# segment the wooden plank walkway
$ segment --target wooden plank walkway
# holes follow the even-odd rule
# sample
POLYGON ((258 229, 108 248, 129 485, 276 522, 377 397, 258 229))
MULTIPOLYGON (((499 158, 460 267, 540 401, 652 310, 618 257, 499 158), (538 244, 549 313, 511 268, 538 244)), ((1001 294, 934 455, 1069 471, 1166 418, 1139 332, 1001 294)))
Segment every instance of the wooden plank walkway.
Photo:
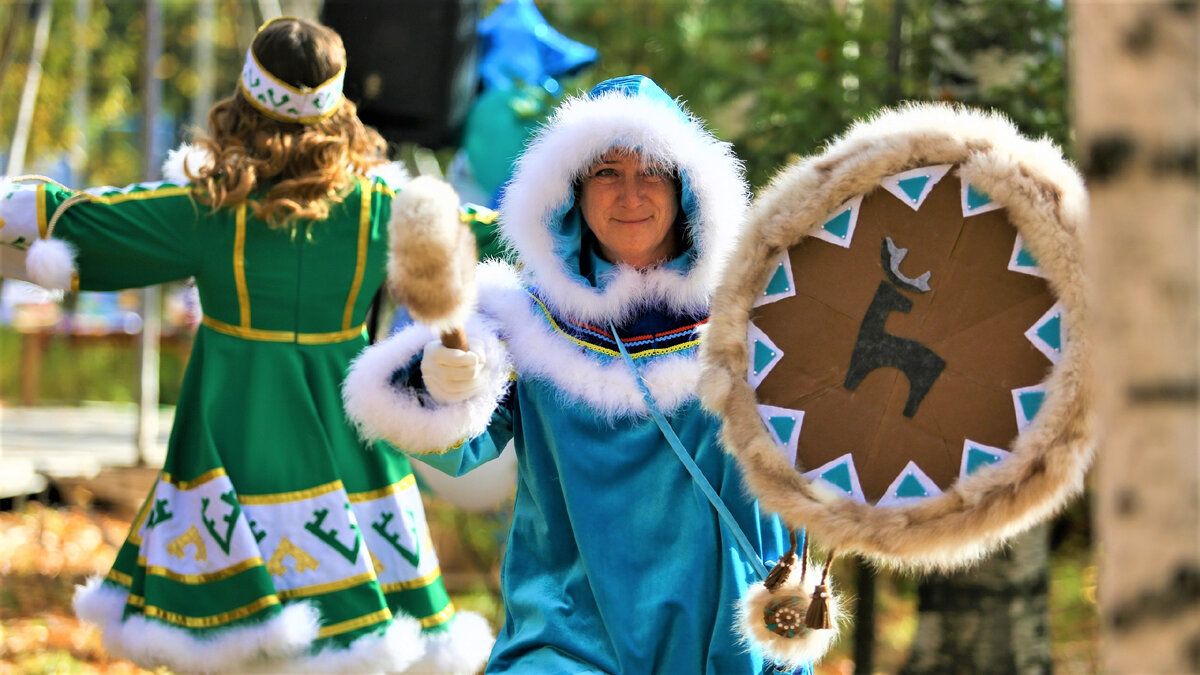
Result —
MULTIPOLYGON (((45 489, 47 479, 73 484, 96 479, 104 472, 138 466, 136 442, 137 408, 131 404, 96 403, 77 407, 22 407, 0 406, 0 498, 33 494, 45 489)), ((173 408, 162 408, 158 415, 158 432, 156 442, 147 454, 145 471, 154 473, 163 462, 174 412, 173 408)))

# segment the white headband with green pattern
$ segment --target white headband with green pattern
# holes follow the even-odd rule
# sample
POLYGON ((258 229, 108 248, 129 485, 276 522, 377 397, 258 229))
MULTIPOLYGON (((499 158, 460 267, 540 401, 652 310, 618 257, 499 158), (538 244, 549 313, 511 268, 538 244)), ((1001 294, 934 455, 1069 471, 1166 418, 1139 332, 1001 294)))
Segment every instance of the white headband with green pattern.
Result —
POLYGON ((264 115, 281 121, 308 124, 327 118, 337 110, 343 100, 344 66, 334 77, 315 87, 296 87, 283 82, 268 72, 257 60, 252 50, 248 48, 238 88, 247 101, 264 115))

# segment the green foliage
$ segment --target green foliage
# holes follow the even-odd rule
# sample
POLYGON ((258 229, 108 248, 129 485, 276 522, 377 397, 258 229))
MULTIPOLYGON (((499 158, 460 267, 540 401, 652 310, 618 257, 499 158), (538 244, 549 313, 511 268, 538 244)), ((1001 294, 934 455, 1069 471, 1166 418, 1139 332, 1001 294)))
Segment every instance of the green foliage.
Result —
POLYGON ((902 100, 950 100, 1003 111, 1030 135, 1047 134, 1062 144, 1067 138, 1063 52, 1065 25, 1061 7, 1044 0, 991 3, 981 0, 940 0, 933 2, 882 0, 761 0, 734 2, 723 0, 557 0, 538 3, 550 24, 570 38, 598 47, 602 60, 571 85, 586 88, 605 78, 630 73, 650 75, 669 92, 680 97, 723 138, 730 141, 746 163, 752 186, 759 188, 785 163, 816 151, 847 128, 851 122, 902 100), (951 65, 961 65, 960 72, 951 77, 951 65))
MULTIPOLYGON (((25 166, 32 171, 66 154, 86 136, 88 156, 82 172, 84 184, 128 184, 144 178, 140 129, 144 92, 144 56, 146 27, 141 2, 103 0, 90 3, 90 20, 83 26, 76 20, 76 0, 53 0, 49 45, 44 58, 25 166), (71 104, 80 86, 85 96, 87 112, 84 120, 75 120, 71 104), (87 52, 89 66, 85 74, 75 72, 75 55, 80 49, 87 52)), ((162 81, 162 103, 158 114, 189 121, 192 99, 199 91, 199 78, 193 62, 198 37, 195 2, 174 1, 161 3, 163 56, 155 63, 155 75, 162 81)), ((0 87, 0 154, 6 154, 11 146, 13 126, 27 76, 34 31, 33 0, 3 0, 8 19, 19 23, 0 87)), ((216 0, 215 23, 213 32, 217 79, 215 87, 217 99, 232 93, 248 37, 243 24, 253 24, 249 3, 232 0, 216 0)))
MULTIPOLYGON (((600 63, 566 86, 569 92, 609 77, 636 72, 654 77, 669 92, 681 98, 745 159, 752 185, 758 189, 787 161, 815 152, 859 118, 900 100, 951 100, 1004 111, 1028 135, 1048 135, 1065 147, 1069 142, 1065 72, 1065 19, 1061 3, 1050 0, 764 0, 538 0, 548 22, 566 36, 599 49, 600 63)), ((66 152, 82 136, 71 114, 71 101, 80 80, 73 69, 74 53, 81 48, 89 53, 86 184, 125 184, 142 178, 139 122, 143 97, 144 3, 112 0, 94 0, 88 26, 76 26, 74 0, 54 0, 52 30, 29 148, 29 166, 66 152)), ((194 60, 199 34, 195 0, 162 2, 163 55, 154 68, 163 85, 162 114, 194 124, 191 102, 200 86, 194 60)), ((215 0, 216 98, 232 91, 244 50, 257 21, 253 2, 215 0)), ((9 0, 12 20, 21 22, 0 89, 0 120, 11 120, 19 102, 32 35, 31 0, 9 0)), ((0 148, 8 148, 12 125, 0 124, 0 148)), ((486 15, 498 2, 491 0, 483 8, 486 15)))
MULTIPOLYGON (((0 380, 0 401, 7 405, 16 404, 20 388, 21 369, 31 367, 26 363, 29 340, 46 339, 38 369, 36 405, 76 405, 88 401, 106 401, 132 403, 137 401, 138 371, 136 336, 76 337, 56 334, 43 336, 19 333, 9 327, 0 327, 0 380)), ((159 400, 162 405, 176 405, 191 342, 189 338, 181 337, 163 341, 160 352, 159 377, 159 400)))

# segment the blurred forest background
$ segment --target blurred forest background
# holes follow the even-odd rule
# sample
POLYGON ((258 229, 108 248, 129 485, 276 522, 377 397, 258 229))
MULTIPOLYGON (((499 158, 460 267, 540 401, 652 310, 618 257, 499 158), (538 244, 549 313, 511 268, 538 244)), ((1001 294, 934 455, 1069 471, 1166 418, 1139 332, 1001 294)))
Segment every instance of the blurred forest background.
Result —
MULTIPOLYGON (((1050 136, 1071 155, 1072 141, 1067 74, 1067 12, 1057 0, 537 0, 537 7, 555 30, 600 52, 595 65, 560 83, 569 94, 608 77, 636 72, 651 76, 708 123, 718 136, 733 143, 757 191, 787 162, 816 151, 856 119, 905 100, 955 101, 1003 111, 1029 136, 1050 136)), ((73 186, 132 183, 146 178, 148 165, 142 134, 147 81, 143 60, 147 2, 139 0, 0 0, 0 162, 10 163, 14 131, 36 44, 38 9, 45 4, 52 12, 23 162, 25 172, 50 174, 73 186)), ((95 635, 75 624, 69 609, 70 587, 84 575, 106 571, 127 526, 129 514, 63 505, 64 495, 45 493, 40 503, 6 500, 0 524, 0 672, 133 672, 134 668, 105 656, 95 635)), ((165 0, 160 3, 162 53, 151 71, 161 99, 150 140, 153 154, 160 156, 202 123, 210 103, 232 91, 246 47, 267 8, 314 17, 321 2, 253 2, 249 0, 165 0), (200 30, 202 16, 213 22, 211 31, 200 30)), ((0 328, 0 404, 38 406, 137 401, 137 357, 133 341, 57 334, 50 320, 20 326, 8 319, 0 328), (35 350, 41 367, 31 376, 28 363, 35 350)), ((1060 673, 1095 672, 1095 573, 1086 501, 1079 500, 1046 531, 1052 669, 1060 673)), ((458 604, 499 619, 498 566, 507 518, 506 508, 468 513, 430 493, 427 505, 447 580, 458 604)), ((917 629, 917 579, 868 570, 844 558, 833 571, 847 597, 874 600, 870 671, 899 672, 907 660, 917 629)), ((161 357, 159 399, 165 407, 174 404, 190 344, 187 331, 166 336, 161 357)), ((850 624, 818 673, 856 673, 856 627, 850 624)), ((555 94, 533 88, 531 119, 554 104, 555 94)), ((427 150, 448 171, 458 148, 452 143, 427 150)), ((498 2, 465 3, 486 17, 498 2)), ((415 149, 396 144, 396 156, 411 160, 415 149)))

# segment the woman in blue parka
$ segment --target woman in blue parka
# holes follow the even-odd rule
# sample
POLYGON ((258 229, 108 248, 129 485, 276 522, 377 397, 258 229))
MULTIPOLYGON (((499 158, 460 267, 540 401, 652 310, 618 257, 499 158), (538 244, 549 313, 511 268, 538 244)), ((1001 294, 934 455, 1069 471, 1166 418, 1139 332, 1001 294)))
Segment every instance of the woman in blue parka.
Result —
POLYGON ((520 271, 499 263, 486 263, 478 269, 478 309, 468 322, 471 352, 443 348, 425 327, 414 326, 371 348, 357 362, 345 388, 346 408, 366 435, 387 438, 406 453, 455 476, 494 458, 511 437, 518 457, 518 487, 502 571, 506 619, 487 667, 489 672, 758 673, 765 665, 757 649, 739 639, 736 626, 739 596, 785 548, 782 527, 749 497, 736 463, 718 445, 718 420, 701 410, 695 395, 700 369, 696 354, 721 256, 731 249, 749 197, 739 160, 648 77, 630 76, 602 82, 587 95, 564 102, 524 152, 501 203, 501 231, 520 262, 520 271), (650 414, 633 366, 689 456, 728 509, 753 552, 749 553, 703 493, 650 414), (629 356, 622 357, 613 329, 629 356))

